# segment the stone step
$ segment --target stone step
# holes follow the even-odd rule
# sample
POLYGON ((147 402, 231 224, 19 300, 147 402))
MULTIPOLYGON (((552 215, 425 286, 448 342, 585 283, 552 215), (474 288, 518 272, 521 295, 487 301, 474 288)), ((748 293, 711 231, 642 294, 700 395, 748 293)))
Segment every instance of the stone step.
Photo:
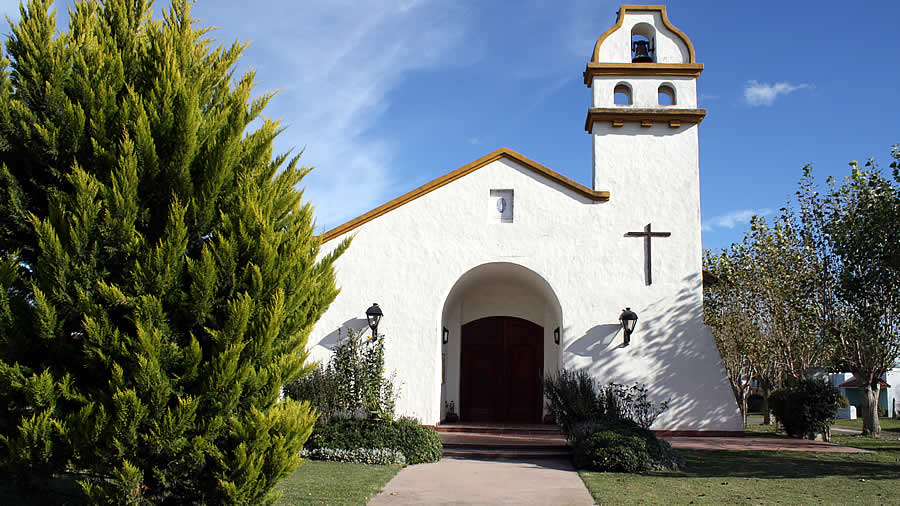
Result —
POLYGON ((450 424, 440 424, 435 427, 439 433, 467 433, 490 434, 548 435, 557 435, 562 436, 562 432, 559 426, 551 424, 489 424, 467 423, 454 423, 450 424))
POLYGON ((571 457, 571 453, 568 448, 552 450, 548 449, 518 448, 513 449, 495 448, 445 448, 443 452, 444 457, 479 459, 498 459, 521 458, 533 459, 540 458, 567 458, 571 457))
POLYGON ((539 448, 552 448, 567 447, 567 442, 562 435, 552 434, 507 434, 485 433, 466 433, 457 432, 453 433, 438 433, 444 446, 467 447, 539 448))
POLYGON ((455 424, 438 426, 437 429, 443 445, 445 457, 455 457, 481 459, 492 458, 555 458, 568 457, 572 454, 566 440, 557 426, 552 425, 540 426, 485 424, 455 424))

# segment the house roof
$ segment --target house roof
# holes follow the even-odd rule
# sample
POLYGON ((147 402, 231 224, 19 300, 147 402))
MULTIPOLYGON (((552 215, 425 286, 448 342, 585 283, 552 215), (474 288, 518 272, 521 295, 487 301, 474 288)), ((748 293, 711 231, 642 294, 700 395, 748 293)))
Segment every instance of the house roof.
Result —
POLYGON ((610 197, 609 191, 600 191, 594 190, 572 180, 508 148, 501 148, 427 183, 368 212, 345 223, 323 233, 319 237, 323 243, 340 236, 384 214, 481 168, 497 160, 506 159, 513 161, 528 170, 540 175, 593 201, 608 201, 610 197))
MULTIPOLYGON (((839 384, 839 388, 859 388, 860 384, 859 380, 855 377, 854 377, 840 385, 839 384)), ((880 384, 880 387, 884 388, 889 387, 891 386, 883 380, 879 380, 880 384)))

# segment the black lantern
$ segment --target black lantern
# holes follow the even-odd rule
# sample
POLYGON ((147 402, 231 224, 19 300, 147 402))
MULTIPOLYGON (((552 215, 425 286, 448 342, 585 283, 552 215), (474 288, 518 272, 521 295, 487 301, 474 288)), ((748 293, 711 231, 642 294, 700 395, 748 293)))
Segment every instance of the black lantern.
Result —
POLYGON ((448 344, 449 340, 449 331, 446 327, 442 327, 442 344, 448 344))
POLYGON ((366 314, 369 326, 371 328, 373 335, 373 339, 378 337, 377 330, 379 322, 383 315, 382 311, 377 303, 373 303, 371 307, 366 310, 366 314))
POLYGON ((558 326, 553 332, 554 340, 555 344, 559 345, 560 343, 560 329, 558 326))
POLYGON ((628 346, 630 343, 630 337, 635 327, 638 316, 628 307, 626 307, 621 314, 619 318, 624 332, 624 341, 623 346, 628 346))

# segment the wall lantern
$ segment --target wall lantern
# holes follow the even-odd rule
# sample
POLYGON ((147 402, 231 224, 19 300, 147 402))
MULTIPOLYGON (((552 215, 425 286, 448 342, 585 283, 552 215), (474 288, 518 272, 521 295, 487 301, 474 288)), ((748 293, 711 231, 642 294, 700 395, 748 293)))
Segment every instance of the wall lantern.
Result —
POLYGON ((373 335, 373 339, 378 337, 377 329, 380 321, 383 315, 382 311, 377 303, 373 303, 371 307, 366 310, 366 314, 369 326, 372 331, 373 335))
POLYGON ((558 327, 553 331, 554 341, 556 345, 560 345, 560 328, 558 327))
POLYGON ((449 331, 446 327, 442 327, 442 344, 448 344, 449 340, 449 331))
POLYGON ((624 341, 623 346, 628 346, 630 343, 630 337, 635 327, 638 316, 628 307, 626 307, 621 314, 619 318, 624 332, 624 341))

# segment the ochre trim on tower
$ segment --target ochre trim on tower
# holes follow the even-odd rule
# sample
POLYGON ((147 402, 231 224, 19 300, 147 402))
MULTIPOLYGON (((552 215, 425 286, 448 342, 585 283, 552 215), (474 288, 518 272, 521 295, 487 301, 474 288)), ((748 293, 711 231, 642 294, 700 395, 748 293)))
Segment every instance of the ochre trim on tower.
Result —
POLYGON ((698 78, 703 70, 703 64, 696 63, 680 64, 636 63, 600 63, 588 61, 584 76, 584 84, 590 88, 594 76, 621 76, 625 77, 642 76, 678 76, 698 78))
POLYGON ((643 127, 650 127, 655 122, 668 123, 669 127, 676 128, 683 123, 690 124, 699 124, 704 118, 706 114, 706 109, 639 109, 622 107, 624 108, 591 108, 588 112, 585 123, 585 131, 592 134, 592 124, 597 121, 610 121, 614 127, 622 127, 626 121, 640 121, 643 127))
POLYGON ((694 48, 689 38, 669 21, 667 15, 665 5, 622 5, 619 10, 616 24, 601 35, 594 47, 592 62, 599 62, 599 49, 604 40, 617 30, 622 27, 626 12, 631 11, 655 11, 660 12, 662 22, 666 28, 682 39, 688 50, 689 64, 696 63, 694 48))
POLYGON ((610 197, 609 191, 597 191, 589 188, 566 177, 508 148, 501 148, 455 170, 429 182, 356 218, 325 232, 318 237, 323 243, 340 236, 388 212, 454 181, 476 170, 502 158, 510 159, 523 167, 587 198, 593 201, 608 201, 610 197))

